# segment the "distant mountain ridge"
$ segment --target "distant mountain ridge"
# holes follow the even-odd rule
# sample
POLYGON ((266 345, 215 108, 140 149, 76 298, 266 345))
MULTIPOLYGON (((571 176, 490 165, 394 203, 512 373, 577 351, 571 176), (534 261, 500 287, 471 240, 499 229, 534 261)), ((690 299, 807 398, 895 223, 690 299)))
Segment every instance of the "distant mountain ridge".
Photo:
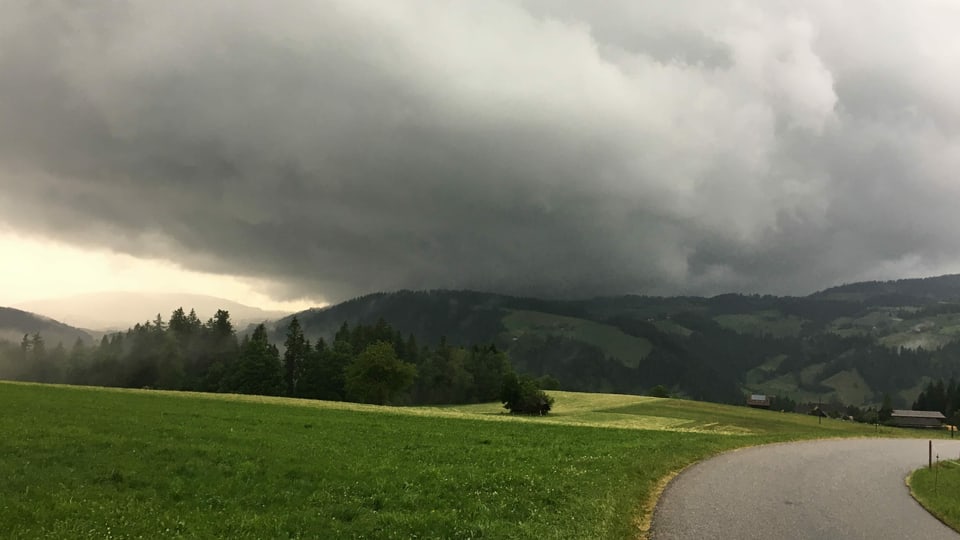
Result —
POLYGON ((941 301, 949 301, 960 300, 960 274, 952 274, 933 277, 900 279, 884 281, 872 281, 860 282, 832 287, 813 294, 812 297, 841 297, 867 299, 879 297, 900 296, 913 299, 925 299, 941 301))
POLYGON ((61 343, 66 347, 70 347, 78 338, 89 344, 93 342, 93 336, 85 331, 46 317, 18 309, 6 307, 0 307, 0 339, 7 340, 18 344, 25 334, 41 334, 46 342, 52 346, 61 343))
MULTIPOLYGON (((549 300, 463 290, 375 292, 333 306, 296 313, 305 334, 313 342, 320 338, 329 341, 344 323, 373 325, 382 318, 403 335, 413 335, 421 345, 436 346, 443 341, 456 347, 493 343, 498 349, 508 352, 517 370, 538 377, 548 376, 565 390, 642 394, 661 384, 674 394, 698 399, 742 403, 744 393, 767 393, 799 402, 876 406, 886 395, 898 409, 908 407, 926 383, 941 378, 960 377, 960 275, 863 283, 828 288, 807 296, 723 294, 708 298, 625 295, 580 300, 549 300)), ((221 308, 229 310, 241 334, 246 329, 237 304, 214 298, 210 314, 203 312, 202 295, 174 295, 167 308, 136 306, 143 314, 120 326, 122 329, 155 317, 158 312, 166 320, 174 307, 196 308, 201 319, 221 308)), ((272 313, 256 309, 257 318, 247 322, 266 321, 271 341, 281 347, 292 315, 267 317, 272 313)), ((123 297, 118 309, 138 301, 137 297, 123 297)), ((29 331, 5 336, 13 342, 29 331)), ((96 309, 85 303, 86 311, 110 309, 102 304, 96 309)))
POLYGON ((40 313, 76 326, 100 330, 124 330, 135 325, 155 318, 158 313, 165 321, 175 309, 181 307, 187 311, 194 309, 202 320, 212 317, 218 308, 230 311, 231 319, 238 328, 244 328, 247 324, 276 319, 285 316, 289 312, 264 310, 225 299, 199 294, 173 293, 103 292, 17 303, 15 307, 36 313, 40 313))
MULTIPOLYGON (((960 274, 929 278, 847 284, 800 297, 725 294, 712 297, 650 297, 633 295, 576 300, 548 300, 469 291, 403 291, 371 294, 321 309, 313 309, 296 314, 308 338, 330 340, 343 322, 371 324, 382 318, 404 334, 412 334, 424 344, 434 345, 442 339, 457 346, 491 342, 509 353, 518 369, 536 376, 552 375, 568 390, 641 393, 661 383, 681 395, 717 401, 737 402, 745 392, 767 393, 802 401, 838 401, 859 406, 879 403, 884 395, 890 395, 898 406, 907 407, 928 380, 960 374, 960 274)), ((271 339, 282 345, 289 316, 271 323, 271 339)))

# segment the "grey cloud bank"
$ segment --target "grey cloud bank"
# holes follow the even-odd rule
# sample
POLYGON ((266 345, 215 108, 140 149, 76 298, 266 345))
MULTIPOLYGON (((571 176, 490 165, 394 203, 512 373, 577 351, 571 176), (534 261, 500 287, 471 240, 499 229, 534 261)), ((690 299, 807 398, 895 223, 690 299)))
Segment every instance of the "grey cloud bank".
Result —
POLYGON ((564 297, 624 293, 806 292, 839 282, 960 270, 956 172, 960 163, 960 10, 947 2, 750 2, 734 7, 711 1, 678 3, 518 1, 446 2, 289 1, 281 3, 232 1, 59 3, 0 1, 0 225, 74 243, 169 259, 193 269, 267 278, 277 298, 308 296, 333 300, 376 290, 453 287, 564 297))

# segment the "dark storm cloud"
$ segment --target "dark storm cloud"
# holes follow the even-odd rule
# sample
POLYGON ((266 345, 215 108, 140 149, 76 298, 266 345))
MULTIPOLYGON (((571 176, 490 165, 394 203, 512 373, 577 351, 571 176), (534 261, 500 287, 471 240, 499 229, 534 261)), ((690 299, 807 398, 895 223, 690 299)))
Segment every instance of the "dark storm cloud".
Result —
POLYGON ((621 293, 806 292, 835 282, 959 269, 960 243, 955 239, 960 113, 960 50, 953 35, 960 16, 948 3, 915 5, 757 2, 733 8, 710 1, 665 6, 623 1, 596 6, 561 1, 351 2, 119 2, 75 3, 0 1, 0 219, 10 227, 67 241, 173 260, 189 268, 259 277, 277 284, 272 295, 338 299, 376 289, 456 287, 563 296, 621 293))

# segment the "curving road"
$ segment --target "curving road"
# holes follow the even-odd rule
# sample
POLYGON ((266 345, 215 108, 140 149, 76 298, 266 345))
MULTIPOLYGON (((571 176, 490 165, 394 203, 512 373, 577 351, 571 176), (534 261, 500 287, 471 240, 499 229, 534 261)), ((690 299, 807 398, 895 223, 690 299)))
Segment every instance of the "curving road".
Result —
MULTIPOLYGON (((651 537, 655 540, 680 539, 893 539, 958 540, 960 536, 931 516, 911 498, 905 479, 909 472, 927 464, 927 440, 877 439, 849 439, 768 445, 729 452, 692 466, 671 482, 658 503, 652 522, 651 537)), ((934 452, 943 459, 960 457, 960 441, 934 441, 934 452)))

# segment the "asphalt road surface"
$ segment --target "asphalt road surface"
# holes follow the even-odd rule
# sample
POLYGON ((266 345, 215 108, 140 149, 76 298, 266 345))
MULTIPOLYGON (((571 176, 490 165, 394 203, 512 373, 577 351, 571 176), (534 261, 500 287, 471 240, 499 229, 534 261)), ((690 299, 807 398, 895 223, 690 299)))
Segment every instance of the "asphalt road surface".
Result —
MULTIPOLYGON (((655 540, 680 539, 872 539, 960 539, 959 535, 928 514, 910 495, 904 479, 911 471, 927 465, 928 440, 872 439, 851 439, 769 445, 733 451, 694 465, 679 476, 667 487, 654 513, 651 537, 655 540)), ((959 441, 933 441, 934 454, 944 459, 960 457, 959 441)))

